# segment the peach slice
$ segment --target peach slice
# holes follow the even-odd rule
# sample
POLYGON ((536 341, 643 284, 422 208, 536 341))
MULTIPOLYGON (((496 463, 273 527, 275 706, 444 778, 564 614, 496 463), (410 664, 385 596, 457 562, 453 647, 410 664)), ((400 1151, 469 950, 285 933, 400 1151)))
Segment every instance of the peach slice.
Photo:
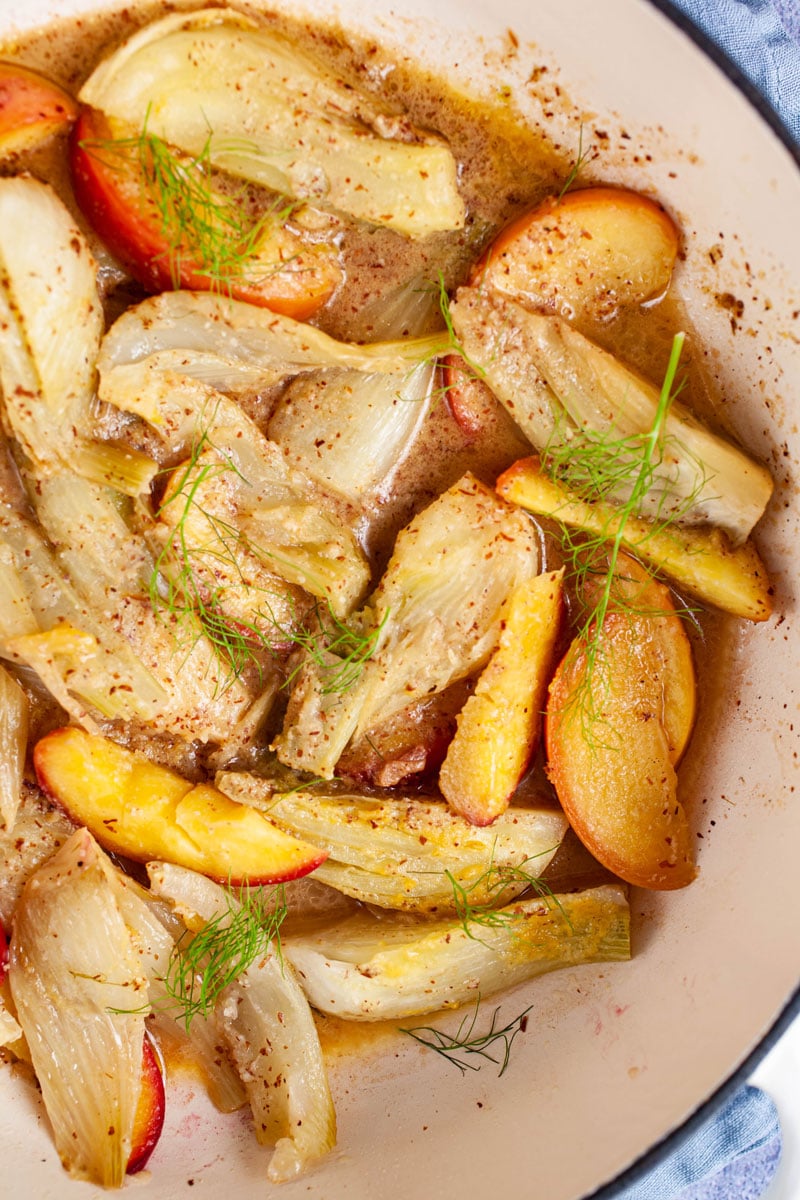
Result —
POLYGON ((146 1033, 143 1044, 142 1086, 134 1120, 132 1136, 132 1147, 126 1170, 126 1174, 136 1174, 144 1168, 160 1137, 164 1122, 166 1103, 163 1066, 160 1056, 150 1035, 146 1033))
POLYGON ((67 92, 45 77, 32 70, 11 62, 0 62, 0 159, 32 148, 60 129, 65 129, 77 119, 79 105, 67 92))
MULTIPOLYGON (((625 615, 635 615, 646 623, 646 629, 659 658, 659 671, 664 691, 663 718, 671 764, 677 766, 689 741, 696 716, 696 684, 691 647, 682 621, 675 612, 671 594, 667 586, 658 580, 636 559, 626 554, 619 554, 611 594, 611 607, 625 615)), ((584 604, 588 607, 595 606, 606 577, 592 570, 583 581, 581 592, 584 604)))
POLYGON ((553 518, 568 526, 611 539, 618 536, 624 546, 704 603, 754 622, 767 621, 773 610, 773 589, 765 567, 752 541, 733 547, 723 530, 670 523, 664 525, 631 515, 624 518, 611 504, 601 501, 587 502, 552 479, 543 471, 537 455, 515 462, 497 479, 497 491, 500 496, 534 514, 553 518))
POLYGON ((505 607, 498 646, 481 675, 474 692, 459 715, 457 729, 438 777, 441 790, 453 809, 475 825, 487 825, 506 810, 515 789, 539 741, 546 690, 562 614, 562 570, 529 579, 512 593, 505 607))
POLYGON ((255 809, 233 801, 208 784, 193 785, 175 773, 107 739, 71 727, 57 729, 36 743, 33 760, 39 784, 78 824, 87 827, 103 847, 138 861, 164 860, 190 868, 222 883, 275 883, 297 878, 315 869, 327 857, 325 852, 283 833, 255 809))
POLYGON ((687 741, 694 715, 695 683, 689 641, 665 587, 650 578, 632 559, 618 562, 613 603, 603 621, 601 641, 590 650, 585 639, 575 639, 550 685, 545 729, 549 773, 567 817, 580 840, 602 864, 630 884, 661 890, 683 887, 695 877, 692 833, 686 813, 678 798, 675 765, 687 741))
POLYGON ((499 403, 486 383, 473 372, 459 355, 451 354, 441 358, 444 391, 448 408, 453 418, 468 442, 474 442, 484 433, 489 416, 499 403))
POLYGON ((470 284, 487 288, 536 311, 556 313, 564 317, 589 317, 601 320, 611 319, 620 305, 653 302, 667 291, 678 249, 678 229, 660 204, 636 192, 602 185, 568 193, 560 199, 549 197, 537 209, 523 215, 500 233, 473 271, 470 284))
MULTIPOLYGON (((139 154, 124 136, 115 143, 116 129, 101 112, 84 108, 71 136, 70 167, 75 200, 104 243, 138 282, 154 293, 176 288, 204 291, 220 286, 234 297, 305 321, 328 300, 343 278, 338 249, 329 243, 307 241, 278 222, 266 229, 260 245, 244 255, 238 268, 234 262, 230 278, 221 281, 215 277, 213 264, 204 264, 197 237, 188 228, 177 246, 171 243, 169 228, 155 196, 150 193, 139 154)), ((198 225, 209 220, 210 205, 196 216, 198 225)), ((225 206, 220 192, 216 203, 225 206)))

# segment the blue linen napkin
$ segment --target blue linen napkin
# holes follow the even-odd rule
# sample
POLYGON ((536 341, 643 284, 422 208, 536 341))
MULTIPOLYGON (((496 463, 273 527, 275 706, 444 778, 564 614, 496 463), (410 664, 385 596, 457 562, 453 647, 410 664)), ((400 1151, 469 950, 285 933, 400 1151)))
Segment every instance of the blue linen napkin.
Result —
MULTIPOLYGON (((777 1168, 781 1152, 781 1134, 779 1118, 773 1100, 758 1088, 748 1085, 734 1094, 733 1098, 634 1183, 614 1193, 614 1200, 756 1200, 763 1195, 777 1168)), ((734 62, 772 108, 794 141, 800 146, 800 0, 671 0, 672 5, 699 27, 734 62)))
POLYGON ((722 1109, 700 1125, 674 1150, 633 1184, 614 1194, 614 1200, 758 1200, 771 1181, 779 1162, 781 1151, 781 1135, 778 1115, 773 1100, 759 1088, 747 1084, 735 1094, 722 1109))
POLYGON ((673 7, 679 10, 709 37, 739 68, 775 112, 794 141, 800 146, 800 0, 671 0, 673 7))

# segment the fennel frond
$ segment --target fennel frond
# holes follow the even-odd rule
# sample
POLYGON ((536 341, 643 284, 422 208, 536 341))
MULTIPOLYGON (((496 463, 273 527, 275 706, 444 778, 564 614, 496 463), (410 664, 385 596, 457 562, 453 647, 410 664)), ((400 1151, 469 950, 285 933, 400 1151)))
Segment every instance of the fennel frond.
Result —
POLYGON ((151 112, 149 106, 141 130, 132 136, 84 141, 80 144, 88 153, 100 156, 106 165, 118 164, 119 171, 133 170, 140 180, 142 208, 152 207, 159 219, 174 287, 180 287, 182 267, 188 258, 192 271, 208 280, 211 289, 228 294, 233 280, 239 280, 252 263, 267 232, 283 226, 297 205, 280 195, 260 214, 253 212, 243 185, 233 192, 223 191, 215 181, 212 148, 215 134, 209 129, 204 145, 196 155, 179 152, 148 128, 151 112))
POLYGON ((281 960, 280 928, 288 912, 284 886, 278 885, 266 897, 263 889, 252 890, 242 887, 234 894, 227 890, 228 910, 213 917, 195 936, 178 940, 169 962, 164 982, 167 994, 180 1008, 187 1032, 194 1016, 208 1016, 222 992, 256 961, 272 951, 281 960))
POLYGON ((598 156, 598 151, 590 145, 586 150, 583 146, 583 135, 584 127, 582 121, 579 128, 579 133, 577 155, 557 196, 557 202, 561 201, 568 191, 572 189, 578 180, 581 170, 586 163, 590 162, 598 156))
MULTIPOLYGON (((547 883, 529 871, 528 866, 533 860, 529 858, 518 864, 508 863, 496 864, 493 853, 489 865, 481 875, 466 885, 458 880, 449 870, 444 871, 453 890, 453 904, 457 918, 468 937, 480 940, 473 931, 474 927, 513 929, 514 922, 523 918, 522 912, 516 912, 508 902, 509 889, 513 895, 528 890, 559 910, 571 932, 573 931, 570 919, 559 900, 547 883)), ((536 857, 545 857, 545 862, 549 862, 555 849, 540 852, 536 857)))
POLYGON ((438 1054, 457 1067, 463 1075, 468 1070, 479 1071, 486 1061, 499 1066, 498 1076, 502 1076, 508 1067, 513 1043, 517 1035, 526 1030, 528 1016, 533 1006, 529 1006, 505 1025, 500 1026, 500 1005, 494 1009, 489 1027, 484 1033, 478 1033, 476 1028, 482 999, 479 995, 471 1012, 464 1015, 454 1035, 431 1026, 404 1028, 399 1030, 438 1054), (492 1051, 502 1046, 502 1056, 499 1060, 492 1051))
POLYGON ((291 672, 284 686, 290 685, 306 662, 312 662, 318 671, 321 682, 321 695, 328 695, 346 692, 358 682, 365 664, 373 657, 379 646, 390 615, 390 609, 386 607, 378 624, 361 633, 353 624, 349 625, 336 616, 329 603, 324 612, 318 600, 315 605, 316 629, 309 625, 293 629, 282 629, 288 640, 304 652, 304 661, 291 672))

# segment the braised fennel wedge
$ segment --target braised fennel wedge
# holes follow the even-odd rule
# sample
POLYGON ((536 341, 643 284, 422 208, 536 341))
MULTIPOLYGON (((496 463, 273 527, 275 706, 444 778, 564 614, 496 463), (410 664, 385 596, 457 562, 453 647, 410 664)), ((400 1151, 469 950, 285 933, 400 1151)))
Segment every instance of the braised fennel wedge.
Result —
POLYGON ((103 327, 103 313, 96 282, 96 268, 85 239, 69 212, 49 187, 29 177, 0 179, 0 316, 4 330, 0 343, 0 381, 3 393, 3 425, 7 434, 17 440, 31 469, 38 475, 66 466, 87 477, 135 495, 147 487, 157 468, 146 456, 91 439, 91 407, 99 345, 103 327), (25 234, 32 227, 38 232, 35 241, 25 234))
POLYGON ((193 612, 155 612, 148 595, 148 579, 154 568, 149 552, 124 521, 109 491, 72 474, 46 480, 38 490, 43 527, 52 534, 53 552, 36 530, 21 520, 9 521, 4 536, 14 552, 17 575, 37 616, 39 630, 7 641, 10 655, 36 668, 77 722, 94 729, 97 715, 155 722, 162 730, 179 733, 191 726, 196 736, 221 740, 233 722, 242 718, 256 697, 240 679, 231 678, 193 612))
POLYGON ((77 591, 38 528, 22 516, 0 518, 0 639, 5 657, 33 668, 50 692, 77 723, 93 729, 96 723, 90 711, 110 717, 154 721, 168 706, 167 694, 118 632, 108 626, 77 591))
POLYGON ((142 493, 158 466, 139 454, 148 471, 126 481, 104 467, 101 481, 88 476, 84 448, 88 446, 95 464, 107 455, 128 461, 131 452, 89 438, 100 316, 95 267, 84 239, 64 207, 47 186, 31 178, 0 180, 0 197, 10 198, 0 239, 7 241, 9 300, 13 310, 0 341, 3 416, 38 525, 33 524, 24 501, 3 519, 2 625, 6 654, 36 670, 61 705, 80 723, 94 729, 99 717, 157 721, 164 731, 220 740, 243 716, 255 698, 237 679, 225 688, 225 672, 194 613, 164 618, 154 610, 147 592, 153 559, 132 525, 124 491, 142 493), (57 268, 47 280, 24 232, 33 212, 39 216, 57 268), (69 353, 61 354, 61 337, 69 344, 69 353))
POLYGON ((122 1185, 133 1148, 134 1121, 142 1083, 142 1066, 148 991, 136 944, 118 902, 118 885, 113 868, 87 831, 80 830, 29 880, 16 910, 9 965, 9 981, 18 1019, 23 1030, 61 1159, 72 1175, 109 1187, 122 1185))
POLYGON ((179 291, 155 296, 126 311, 104 336, 98 360, 100 397, 126 411, 134 412, 158 426, 169 415, 162 406, 170 401, 160 377, 164 371, 196 380, 230 395, 265 387, 288 377, 328 368, 389 374, 401 381, 424 361, 446 351, 449 344, 447 334, 435 333, 383 342, 360 344, 339 341, 320 329, 263 309, 214 294, 179 291), (156 378, 148 387, 147 374, 155 372, 156 378))
POLYGON ((95 70, 80 92, 80 100, 137 129, 147 123, 150 131, 182 150, 197 155, 207 146, 211 162, 231 173, 374 224, 385 225, 412 236, 462 228, 466 210, 457 187, 457 164, 444 140, 414 127, 408 117, 344 82, 277 33, 234 10, 221 8, 168 16, 133 35, 95 70))
POLYGON ((483 923, 466 916, 464 920, 440 920, 422 926, 376 919, 359 914, 330 931, 284 939, 284 955, 295 969, 310 1002, 321 1011, 353 1020, 401 1019, 467 1003, 479 992, 483 996, 561 967, 591 962, 623 961, 630 956, 628 903, 623 887, 610 885, 573 893, 522 900, 492 912, 492 919, 483 923))
POLYGON ((337 616, 348 614, 362 598, 369 579, 368 563, 352 532, 334 514, 325 512, 325 499, 306 477, 288 467, 278 445, 267 440, 234 402, 210 392, 202 409, 204 426, 189 456, 170 476, 149 538, 161 547, 157 568, 179 588, 186 585, 186 577, 220 597, 224 608, 232 587, 245 607, 244 620, 266 623, 267 640, 287 638, 281 627, 294 624, 294 614, 303 615, 303 592, 326 601, 337 616), (259 578, 248 579, 246 560, 259 578))
POLYGON ((11 930, 13 915, 27 880, 39 866, 54 854, 74 832, 74 825, 62 810, 53 807, 36 787, 25 779, 18 800, 18 807, 13 825, 0 828, 0 923, 7 931, 11 930))
POLYGON ((282 448, 288 460, 324 487, 358 505, 376 496, 388 500, 394 478, 410 453, 434 402, 435 361, 422 362, 402 376, 377 371, 331 370, 308 373, 293 381, 283 394, 270 420, 269 434, 282 448))
MULTIPOLYGON (((99 394, 112 408, 144 418, 160 443, 159 455, 170 460, 195 448, 213 423, 248 428, 248 441, 262 441, 260 434, 233 403, 224 399, 255 390, 281 386, 281 393, 266 429, 271 441, 279 445, 289 465, 322 488, 362 508, 371 500, 389 495, 393 479, 412 450, 436 400, 435 357, 448 343, 444 332, 360 345, 341 342, 310 326, 221 297, 178 292, 155 297, 126 312, 104 337, 99 356, 99 394)), ((412 295, 410 313, 417 314, 412 295)))
POLYGON ((27 748, 29 703, 28 696, 7 671, 0 666, 0 818, 8 831, 14 827, 21 796, 27 748))
POLYGON ((148 1028, 166 1047, 183 1056, 188 1056, 198 1069, 214 1106, 221 1112, 233 1112, 246 1104, 246 1095, 237 1071, 227 1057, 220 1054, 218 1030, 211 1011, 195 1012, 190 1023, 185 1018, 190 987, 174 986, 175 966, 190 935, 184 922, 172 912, 172 906, 120 871, 115 877, 120 886, 116 893, 116 902, 135 940, 141 969, 147 980, 150 1011, 147 1017, 148 1028))
MULTIPOLYGON (((241 1074, 253 1112, 257 1140, 276 1146, 267 1173, 273 1182, 291 1179, 333 1147, 336 1137, 335 1116, 313 1015, 289 965, 273 941, 264 954, 223 991, 215 1005, 219 1029, 241 1074)), ((232 921, 239 907, 235 899, 205 877, 167 863, 148 867, 153 892, 170 901, 199 937, 212 920, 232 921)))
POLYGON ((351 739, 356 742, 415 700, 438 692, 481 667, 493 649, 499 633, 499 610, 513 586, 538 572, 538 553, 531 526, 475 479, 467 475, 424 510, 398 537, 384 577, 357 620, 363 631, 376 633, 375 647, 352 686, 343 692, 326 690, 326 672, 336 668, 336 655, 307 655, 301 660, 282 733, 273 743, 280 760, 286 765, 331 779, 340 756, 351 739))
MULTIPOLYGON (((558 317, 530 312, 513 302, 475 288, 461 290, 451 308, 452 322, 467 356, 484 370, 486 381, 540 453, 575 437, 578 431, 610 432, 618 439, 645 434, 652 426, 659 400, 659 390, 558 317)), ((765 510, 773 487, 768 472, 731 444, 704 428, 679 401, 673 401, 666 419, 660 461, 653 464, 653 480, 636 516, 685 524, 713 524, 727 532, 735 545, 744 541, 765 510)), ((608 500, 625 500, 629 494, 624 485, 606 495, 608 500)))
MULTIPOLYGON (((431 286, 425 279, 416 276, 395 293, 361 309, 361 321, 369 317, 372 346, 397 347, 401 341, 411 344, 419 354, 418 366, 409 364, 400 376, 379 366, 334 367, 306 373, 291 381, 278 400, 269 420, 268 435, 281 446, 287 460, 327 489, 364 508, 376 498, 382 506, 391 502, 393 484, 409 458, 430 420, 432 408, 439 398, 435 352, 425 334, 443 327, 442 290, 431 286)), ((442 339, 433 332, 433 342, 441 344, 442 339)))
POLYGON ((216 778, 217 787, 232 799, 255 805, 282 829, 328 851, 328 860, 315 870, 315 877, 346 895, 375 906, 419 912, 443 912, 455 910, 458 886, 468 889, 475 904, 498 903, 530 887, 531 878, 541 876, 556 852, 568 825, 558 809, 519 807, 499 817, 489 829, 475 826, 448 809, 440 800, 390 794, 367 796, 342 790, 332 791, 319 784, 286 791, 277 782, 244 772, 219 772, 216 778))

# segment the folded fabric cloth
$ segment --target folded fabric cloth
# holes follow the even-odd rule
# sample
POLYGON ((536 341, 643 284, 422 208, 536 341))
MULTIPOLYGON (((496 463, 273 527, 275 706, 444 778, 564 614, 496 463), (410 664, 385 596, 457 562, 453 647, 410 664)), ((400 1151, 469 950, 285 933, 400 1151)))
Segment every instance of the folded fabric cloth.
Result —
POLYGON ((725 1106, 697 1128, 674 1150, 635 1183, 614 1194, 614 1200, 756 1200, 763 1195, 777 1168, 781 1152, 781 1137, 779 1119, 774 1103, 761 1089, 747 1084, 725 1106))
POLYGON ((800 145, 800 5, 797 0, 671 0, 672 4, 706 34, 740 69, 771 106, 793 139, 800 145))

